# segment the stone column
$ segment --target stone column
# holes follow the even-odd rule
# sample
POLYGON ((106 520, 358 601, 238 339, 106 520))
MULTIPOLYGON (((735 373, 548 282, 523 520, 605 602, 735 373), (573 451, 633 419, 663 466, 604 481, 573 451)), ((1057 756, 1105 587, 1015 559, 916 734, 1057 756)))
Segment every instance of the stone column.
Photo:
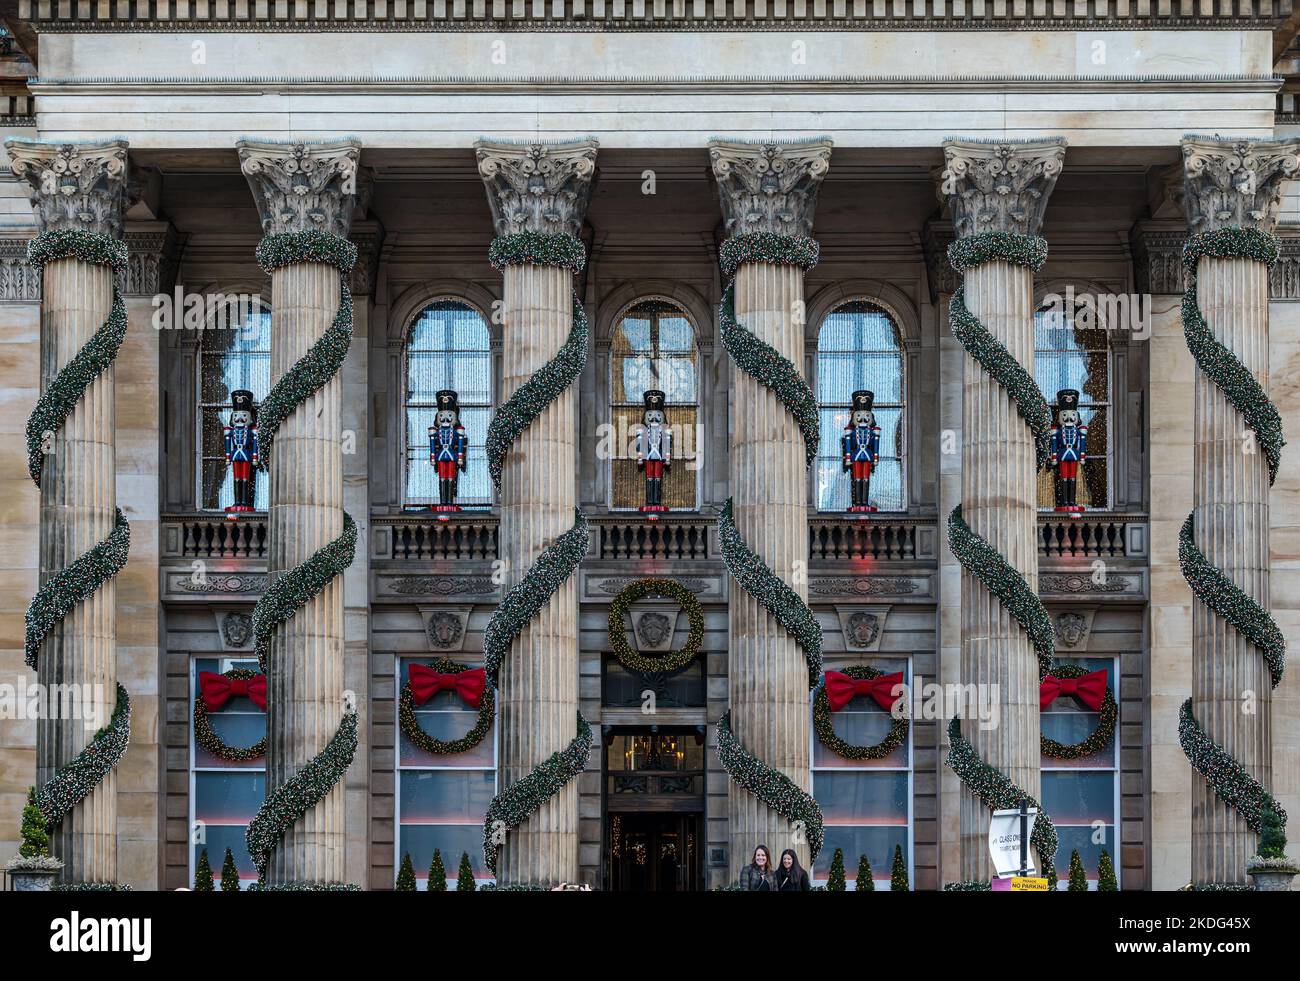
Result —
MULTIPOLYGON (((1194 385, 1192 492, 1196 542, 1207 559, 1265 609, 1269 607, 1269 474, 1263 449, 1246 441, 1251 429, 1223 391, 1198 368, 1194 385)), ((1192 601, 1192 711, 1202 729, 1267 789, 1272 785, 1272 684, 1267 662, 1253 643, 1200 601, 1192 601)), ((1182 141, 1186 182, 1184 205, 1192 235, 1232 227, 1274 231, 1283 183, 1300 169, 1300 141, 1230 141, 1187 138, 1182 141)), ((1202 258, 1197 269, 1198 305, 1215 338, 1225 345, 1267 391, 1268 385, 1269 266, 1250 258, 1202 258)), ((1192 883, 1246 883, 1245 866, 1258 844, 1239 812, 1223 803, 1206 780, 1196 776, 1192 785, 1192 883)))
MULTIPOLYGON (((750 548, 806 601, 807 593, 806 564, 808 556, 807 501, 808 480, 804 439, 792 414, 770 389, 733 364, 731 410, 730 481, 736 527, 750 548)), ((730 600, 729 699, 733 732, 748 753, 786 774, 799 787, 809 792, 810 700, 807 661, 793 638, 755 598, 733 584, 730 600)), ((754 233, 810 236, 818 188, 829 167, 830 141, 772 144, 711 141, 710 155, 728 237, 754 233)), ((803 270, 796 266, 746 261, 735 275, 736 320, 802 370, 804 362, 803 270)), ((760 842, 777 854, 794 846, 805 868, 811 859, 808 844, 786 818, 729 780, 729 864, 733 882, 760 842)))
MULTIPOLYGON (((114 529, 116 506, 114 369, 110 364, 89 386, 51 442, 41 470, 39 559, 42 584, 104 539, 114 529)), ((90 694, 95 718, 44 718, 37 726, 37 783, 42 786, 81 752, 96 732, 113 714, 117 686, 115 587, 112 578, 68 613, 43 641, 36 670, 41 686, 73 685, 90 694)), ((121 239, 127 168, 127 143, 120 140, 97 144, 59 145, 8 141, 14 174, 30 181, 39 232, 79 230, 121 239)), ((40 370, 43 390, 92 337, 108 317, 113 301, 114 273, 110 267, 65 257, 44 266, 40 370)), ((117 881, 117 777, 114 769, 61 821, 51 839, 51 852, 64 861, 64 882, 117 881)))
MULTIPOLYGON (((968 354, 963 355, 962 499, 965 522, 1025 578, 1032 590, 1037 591, 1036 460, 1033 436, 1004 388, 968 354)), ((964 568, 961 575, 961 679, 964 686, 978 686, 1000 705, 997 726, 981 726, 979 720, 965 718, 961 731, 983 759, 1036 799, 1040 793, 1039 671, 1037 657, 1027 634, 998 598, 964 568)), ((957 239, 991 232, 1039 235, 1047 200, 1060 172, 1065 151, 1064 140, 1008 144, 947 141, 940 193, 951 211, 957 239)), ((966 307, 1032 376, 1034 368, 1033 269, 992 260, 965 272, 966 307)), ((987 844, 990 809, 963 784, 960 808, 961 867, 963 880, 988 881, 993 875, 987 844)))
MULTIPOLYGON (((323 750, 340 725, 344 709, 344 580, 340 575, 276 630, 268 673, 267 710, 267 787, 279 787, 323 750)), ((298 566, 340 535, 343 527, 342 382, 338 373, 287 417, 276 435, 270 463, 268 568, 272 576, 298 566)), ((239 141, 241 166, 257 202, 265 234, 322 231, 347 238, 352 218, 360 143, 351 141, 297 145, 239 141)), ((316 343, 337 314, 340 296, 340 270, 326 263, 298 262, 271 273, 272 350, 271 373, 272 385, 316 343)), ((339 783, 293 825, 275 850, 266 876, 269 885, 302 880, 341 882, 345 876, 344 785, 339 783)))
MULTIPOLYGON (((578 578, 569 576, 516 639, 500 670, 500 790, 515 784, 554 753, 565 750, 575 737, 578 706, 578 578)), ((573 526, 577 496, 577 392, 571 385, 518 437, 507 456, 500 485, 500 555, 505 564, 506 591, 519 582, 544 550, 573 526)), ((528 233, 580 237, 598 148, 596 141, 531 145, 478 141, 475 148, 497 235, 528 233)), ((559 352, 572 327, 574 282, 571 270, 519 262, 504 270, 501 404, 559 352)), ((569 782, 507 837, 498 860, 499 882, 513 884, 554 884, 578 881, 578 782, 569 782)))

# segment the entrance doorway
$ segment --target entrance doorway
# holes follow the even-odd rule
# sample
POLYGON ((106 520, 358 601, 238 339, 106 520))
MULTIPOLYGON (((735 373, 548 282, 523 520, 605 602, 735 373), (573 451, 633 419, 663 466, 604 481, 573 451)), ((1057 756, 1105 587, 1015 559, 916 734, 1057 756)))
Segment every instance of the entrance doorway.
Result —
POLYGON ((700 882, 700 832, 702 814, 662 814, 634 813, 614 813, 607 819, 612 890, 628 892, 667 892, 696 891, 700 882))

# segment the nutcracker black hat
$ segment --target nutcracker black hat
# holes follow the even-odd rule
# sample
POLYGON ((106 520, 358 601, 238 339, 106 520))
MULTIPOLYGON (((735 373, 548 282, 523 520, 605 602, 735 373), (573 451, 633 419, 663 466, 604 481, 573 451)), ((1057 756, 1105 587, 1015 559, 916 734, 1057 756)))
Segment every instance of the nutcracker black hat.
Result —
POLYGON ((252 419, 255 423, 257 411, 253 392, 248 390, 235 390, 231 392, 232 411, 248 411, 251 415, 252 419))
POLYGON ((867 390, 859 390, 852 393, 852 411, 872 411, 874 403, 874 392, 867 390))
POLYGON ((451 411, 455 413, 459 420, 458 393, 453 390, 441 390, 436 393, 437 411, 451 411))
POLYGON ((645 413, 651 410, 655 410, 664 411, 666 406, 666 396, 664 392, 659 390, 647 390, 644 394, 643 421, 645 413))
POLYGON ((1056 407, 1058 411, 1065 410, 1073 410, 1077 411, 1079 407, 1080 391, 1073 389, 1064 389, 1057 392, 1056 407))

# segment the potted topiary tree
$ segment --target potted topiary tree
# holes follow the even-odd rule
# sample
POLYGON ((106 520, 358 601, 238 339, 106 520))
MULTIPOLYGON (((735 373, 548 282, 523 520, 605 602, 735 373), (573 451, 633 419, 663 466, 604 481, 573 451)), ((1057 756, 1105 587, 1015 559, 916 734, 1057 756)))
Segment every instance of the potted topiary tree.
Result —
POLYGON ((241 891, 241 882, 231 848, 228 847, 225 852, 220 879, 220 891, 241 891))
POLYGON ((1266 807, 1261 814, 1260 826, 1259 853, 1248 860, 1246 870, 1253 882, 1255 891, 1289 891, 1294 877, 1300 869, 1285 853, 1286 835, 1280 815, 1271 807, 1266 807))
POLYGON ((214 880, 207 851, 203 849, 196 867, 193 891, 214 891, 214 880))
POLYGON ((1071 854, 1067 891, 1074 891, 1085 892, 1089 891, 1089 885, 1079 852, 1076 848, 1071 854))
POLYGON ((836 848, 834 853, 826 887, 827 891, 846 891, 846 882, 843 853, 842 848, 836 848))
POLYGON ((856 891, 875 891, 873 875, 869 861, 864 853, 860 858, 857 877, 855 884, 856 891))
POLYGON ((5 867, 13 884, 14 891, 52 891, 54 879, 63 868, 62 861, 49 855, 49 836, 44 817, 36 803, 34 787, 29 789, 27 802, 22 811, 20 832, 21 842, 18 855, 11 859, 5 867))
POLYGON ((427 889, 429 891, 447 891, 445 867, 441 856, 440 849, 435 848, 430 868, 427 889))
POLYGON ((458 874, 456 887, 456 891, 477 891, 477 885, 473 874, 471 862, 467 853, 463 851, 458 870, 458 874))
POLYGON ((396 891, 417 891, 417 883, 412 861, 410 855, 405 853, 396 881, 396 891))
POLYGON ((910 891, 910 887, 906 863, 902 852, 901 845, 896 845, 891 873, 891 891, 910 891))
POLYGON ((1113 861, 1108 851, 1103 849, 1100 855, 1099 866, 1098 891, 1119 891, 1113 861))

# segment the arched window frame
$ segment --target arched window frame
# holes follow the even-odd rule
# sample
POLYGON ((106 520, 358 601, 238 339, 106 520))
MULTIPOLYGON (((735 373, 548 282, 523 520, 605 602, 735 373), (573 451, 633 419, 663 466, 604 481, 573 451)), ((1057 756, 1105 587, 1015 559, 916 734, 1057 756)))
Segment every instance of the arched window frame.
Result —
MULTIPOLYGON (((707 440, 705 424, 706 382, 702 374, 708 343, 701 317, 701 309, 708 310, 707 304, 691 289, 670 284, 648 283, 629 285, 607 299, 606 308, 614 311, 600 329, 600 355, 604 363, 604 423, 615 424, 615 409, 632 406, 631 402, 615 403, 613 399, 614 387, 614 336, 627 313, 636 305, 649 301, 660 301, 677 307, 692 328, 694 341, 695 399, 694 403, 668 402, 667 409, 669 423, 673 426, 672 409, 688 406, 695 410, 696 432, 690 437, 694 455, 693 462, 694 490, 695 507, 691 509, 672 509, 678 511, 698 510, 701 506, 704 483, 705 460, 701 459, 707 440)), ((604 502, 609 511, 626 513, 636 511, 634 506, 614 506, 614 457, 603 465, 604 502)), ((680 435, 674 425, 674 457, 682 444, 680 435)), ((621 454, 627 448, 621 445, 615 451, 621 454)))
MULTIPOLYGON (((853 302, 865 302, 878 307, 891 318, 897 334, 902 374, 900 386, 902 439, 899 449, 901 498, 899 513, 905 513, 915 506, 917 490, 913 485, 918 469, 909 465, 910 448, 917 444, 912 435, 917 430, 920 401, 909 397, 911 381, 919 375, 920 317, 910 298, 899 288, 879 280, 849 280, 826 286, 810 297, 807 303, 805 346, 806 372, 815 394, 818 388, 820 335, 826 318, 844 305, 853 302)), ((821 509, 817 485, 818 473, 815 464, 809 475, 809 502, 811 511, 829 514, 841 513, 841 508, 821 509)), ((846 407, 851 393, 844 393, 846 407)), ((819 412, 824 404, 819 401, 819 412)))
MULTIPOLYGON (((216 458, 205 454, 204 437, 205 410, 215 409, 224 423, 228 418, 232 407, 229 401, 223 403, 209 402, 204 399, 204 366, 211 354, 205 351, 204 341, 220 329, 214 318, 205 318, 203 330, 197 332, 193 342, 194 362, 193 375, 193 426, 194 450, 192 458, 194 468, 193 481, 195 510, 219 514, 224 506, 207 507, 204 498, 204 462, 216 458)), ((214 285, 196 293, 205 297, 222 293, 227 296, 240 296, 255 297, 260 305, 259 315, 266 319, 265 352, 268 368, 268 385, 266 391, 254 391, 258 405, 269 391, 270 340, 272 327, 270 303, 260 289, 235 286, 223 290, 214 285)), ((259 473, 255 492, 258 499, 265 501, 270 486, 267 475, 259 473)), ((261 350, 254 352, 241 352, 241 354, 261 354, 261 350)), ((218 356, 229 357, 229 352, 220 352, 218 356)))
MULTIPOLYGON (((492 327, 490 296, 472 296, 469 289, 435 287, 403 296, 397 322, 400 326, 398 335, 399 353, 395 394, 398 424, 396 471, 397 488, 394 497, 403 510, 423 508, 430 500, 414 501, 408 498, 409 468, 413 460, 409 452, 414 437, 408 430, 409 344, 412 332, 422 315, 430 306, 442 302, 461 303, 481 318, 487 332, 488 344, 482 350, 488 366, 488 398, 486 402, 461 402, 462 407, 495 410, 499 380, 498 339, 492 327)), ((487 483, 487 499, 468 503, 465 507, 490 508, 496 501, 490 479, 487 483)), ((486 460, 476 459, 473 465, 486 475, 486 460)), ((471 436, 471 448, 482 449, 482 441, 471 436)), ((476 353, 466 349, 465 353, 476 353)))

